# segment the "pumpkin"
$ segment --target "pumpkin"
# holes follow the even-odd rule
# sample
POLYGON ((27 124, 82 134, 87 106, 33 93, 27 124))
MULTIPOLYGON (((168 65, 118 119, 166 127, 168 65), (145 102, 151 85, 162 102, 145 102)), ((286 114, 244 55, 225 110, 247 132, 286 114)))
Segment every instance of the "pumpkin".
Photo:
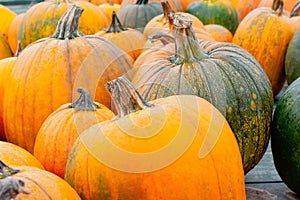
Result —
POLYGON ((92 101, 87 91, 80 87, 78 90, 82 95, 73 103, 68 103, 61 106, 47 117, 47 118, 42 125, 36 137, 34 148, 34 156, 42 163, 46 170, 51 172, 63 178, 64 176, 64 170, 69 152, 74 142, 81 132, 96 123, 113 118, 114 114, 108 108, 101 104, 92 101))
MULTIPOLYGON (((170 5, 171 9, 177 12, 179 12, 183 11, 182 8, 180 0, 167 0, 167 1, 170 5)), ((133 3, 137 2, 135 1, 137 0, 123 0, 121 4, 123 6, 133 3)), ((156 2, 160 3, 166 0, 149 0, 149 2, 156 2)))
POLYGON ((118 12, 121 6, 120 4, 114 3, 114 1, 112 0, 110 0, 109 3, 105 3, 100 5, 99 7, 107 12, 107 13, 110 18, 111 21, 112 12, 114 12, 112 11, 118 12))
POLYGON ((8 142, 0 141, 0 160, 10 166, 31 166, 36 167, 42 169, 44 169, 43 165, 30 153, 24 149, 14 144, 8 142))
POLYGON ((86 1, 91 3, 95 5, 98 5, 99 7, 99 5, 107 3, 107 1, 105 0, 78 0, 81 1, 86 1))
POLYGON ((179 0, 182 7, 182 11, 185 12, 187 7, 188 7, 189 3, 190 5, 191 3, 197 1, 195 0, 179 0))
POLYGON ((273 8, 263 7, 255 9, 246 16, 240 24, 233 38, 232 42, 242 47, 252 54, 261 65, 271 81, 274 97, 278 94, 282 88, 285 80, 284 65, 284 60, 288 45, 293 35, 293 31, 288 22, 288 17, 282 15, 282 7, 283 5, 282 0, 275 0, 273 8))
POLYGON ((191 22, 189 19, 179 15, 175 15, 174 19, 177 23, 175 31, 175 45, 171 43, 161 50, 156 51, 144 57, 145 59, 137 67, 138 59, 134 65, 136 71, 132 77, 130 77, 134 85, 140 93, 147 101, 163 97, 179 94, 184 94, 197 95, 209 101, 223 113, 231 127, 237 139, 242 156, 245 174, 252 169, 259 161, 262 157, 267 147, 269 139, 271 118, 273 106, 273 96, 270 83, 266 74, 253 56, 239 46, 229 43, 225 43, 202 40, 198 42, 191 27, 191 22), (171 45, 174 50, 171 52, 171 45))
MULTIPOLYGON (((171 12, 174 12, 171 7, 168 1, 162 1, 161 3, 163 10, 163 14, 157 16, 150 20, 146 25, 143 33, 147 38, 152 34, 155 32, 160 31, 163 29, 166 29, 171 31, 172 33, 174 29, 172 22, 172 20, 169 16, 171 12)), ((193 27, 197 27, 203 29, 205 29, 203 23, 196 17, 195 16, 188 13, 180 12, 176 12, 178 13, 188 17, 193 21, 193 27)))
POLYGON ((295 5, 290 13, 289 24, 290 22, 291 27, 292 27, 294 32, 296 32, 300 27, 300 1, 296 4, 295 5))
POLYGON ((29 166, 19 166, 16 168, 12 168, 6 165, 4 162, 0 161, 0 191, 1 197, 7 197, 7 199, 15 199, 16 194, 19 200, 20 199, 66 199, 81 200, 77 193, 67 182, 55 175, 51 173, 41 169, 35 167, 29 166))
POLYGON ((292 190, 298 194, 300 194, 300 145, 300 126, 299 122, 300 118, 299 113, 300 104, 299 100, 300 96, 300 77, 291 84, 280 98, 277 103, 274 113, 272 124, 271 141, 271 146, 275 167, 279 175, 285 184, 292 190))
POLYGON ((230 1, 226 0, 205 0, 203 1, 196 1, 192 3, 187 7, 186 12, 196 16, 199 19, 206 25, 209 24, 217 24, 222 25, 228 29, 234 35, 235 31, 239 24, 238 19, 237 11, 236 10, 230 1))
POLYGON ((3 5, 0 4, 0 12, 1 16, 0 21, 0 34, 1 32, 6 40, 7 40, 8 36, 8 31, 11 23, 16 16, 17 14, 12 11, 7 7, 3 5))
POLYGON ((239 1, 236 8, 238 14, 238 18, 239 22, 241 22, 247 14, 251 12, 253 10, 257 8, 259 3, 260 3, 261 0, 239 0, 239 1))
POLYGON ((231 42, 233 37, 232 33, 226 28, 224 26, 216 24, 209 24, 204 26, 207 32, 211 34, 211 35, 216 41, 221 42, 231 42))
MULTIPOLYGON (((284 3, 284 9, 288 11, 292 11, 292 10, 294 6, 299 0, 285 0, 284 3)), ((273 0, 260 0, 259 5, 258 3, 258 7, 271 7, 273 4, 273 0)))
POLYGON ((4 129, 3 118, 3 110, 4 96, 4 92, 7 87, 6 86, 7 80, 9 79, 10 73, 12 70, 12 68, 16 60, 16 57, 11 57, 7 58, 0 60, 0 140, 6 140, 6 137, 4 129))
POLYGON ((117 15, 113 10, 111 24, 109 28, 95 33, 95 35, 103 37, 107 39, 113 43, 128 54, 135 60, 140 54, 146 41, 145 37, 142 33, 137 30, 130 28, 123 27, 117 16, 117 15))
POLYGON ((285 70, 287 83, 290 84, 294 81, 299 77, 300 77, 300 60, 299 56, 300 50, 300 29, 298 29, 298 30, 294 35, 289 44, 288 47, 285 57, 285 70))
POLYGON ((4 58, 10 57, 12 56, 12 52, 11 51, 8 43, 6 39, 2 33, 0 31, 0 60, 4 58))
POLYGON ((52 36, 56 30, 56 26, 58 22, 61 17, 66 11, 69 8, 74 4, 81 7, 85 10, 83 13, 79 23, 79 28, 81 33, 88 34, 92 34, 96 33, 99 29, 108 27, 109 23, 109 16, 107 16, 107 13, 97 6, 85 1, 61 0, 48 0, 36 4, 29 9, 26 13, 21 23, 19 32, 18 33, 18 38, 21 42, 21 48, 24 49, 28 45, 33 42, 39 39, 52 36))
POLYGON ((161 4, 157 2, 152 2, 148 3, 148 0, 137 0, 136 3, 131 3, 127 5, 121 5, 121 7, 119 11, 118 12, 118 17, 123 26, 129 28, 136 29, 143 33, 144 29, 144 28, 149 21, 156 16, 163 13, 161 4))
POLYGON ((14 55, 17 52, 18 48, 18 34, 20 27, 21 22, 25 16, 25 13, 21 13, 16 16, 11 23, 8 32, 8 42, 11 50, 14 55))
POLYGON ((190 95, 181 95, 158 99, 148 102, 144 101, 129 81, 123 76, 106 84, 115 102, 118 114, 117 118, 94 125, 82 133, 76 141, 70 153, 66 167, 65 180, 77 190, 82 199, 143 199, 147 200, 162 199, 245 199, 245 190, 243 169, 238 147, 234 136, 226 120, 219 111, 204 99, 190 95))
POLYGON ((106 39, 93 35, 82 36, 78 31, 78 21, 83 10, 79 7, 74 5, 64 14, 58 24, 56 33, 52 37, 43 39, 35 42, 24 49, 19 55, 11 72, 11 77, 7 82, 6 87, 11 89, 5 91, 3 116, 7 140, 24 148, 33 153, 34 142, 36 135, 45 119, 55 110, 64 103, 72 102, 72 99, 77 99, 78 95, 76 91, 77 87, 82 87, 88 90, 93 100, 110 107, 110 97, 104 87, 104 83, 122 75, 131 68, 133 61, 128 55, 106 39))

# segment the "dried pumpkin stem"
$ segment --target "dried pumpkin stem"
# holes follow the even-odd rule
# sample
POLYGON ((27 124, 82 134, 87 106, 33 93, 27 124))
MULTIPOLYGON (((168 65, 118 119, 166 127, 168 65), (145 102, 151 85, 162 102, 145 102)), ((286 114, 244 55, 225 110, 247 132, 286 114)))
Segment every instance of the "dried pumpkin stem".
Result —
POLYGON ((52 37, 52 38, 63 39, 71 39, 82 36, 82 35, 78 30, 79 24, 79 20, 81 15, 84 9, 78 6, 74 5, 68 9, 60 19, 56 28, 56 31, 52 37))
POLYGON ((161 2, 161 3, 163 10, 163 20, 162 18, 163 24, 169 23, 169 25, 170 31, 172 29, 173 25, 173 19, 169 16, 172 11, 173 13, 173 11, 169 3, 167 3, 169 2, 165 0, 161 2))
POLYGON ((126 77, 122 76, 118 78, 107 83, 106 84, 105 86, 108 90, 116 107, 117 113, 117 118, 119 118, 127 115, 131 113, 148 107, 152 107, 153 105, 146 102, 137 91, 132 84, 126 77))
POLYGON ((25 194, 29 194, 30 192, 30 191, 24 188, 25 184, 22 180, 19 180, 12 177, 8 177, 0 181, 0 194, 1 200, 7 200, 16 199, 17 195, 21 193, 25 194))
POLYGON ((272 9, 273 11, 278 12, 278 16, 281 16, 283 12, 283 8, 284 4, 283 0, 274 0, 272 5, 272 9))
POLYGON ((22 41, 18 40, 17 45, 17 50, 15 54, 13 55, 16 57, 20 55, 18 54, 20 54, 22 50, 21 46, 21 42, 22 41))
POLYGON ((187 17, 175 13, 171 13, 170 15, 173 19, 174 20, 175 32, 174 37, 175 35, 175 47, 176 51, 175 55, 170 57, 169 60, 175 64, 180 64, 190 62, 195 62, 207 57, 208 57, 206 51, 200 47, 198 41, 192 28, 192 20, 191 20, 187 17))
POLYGON ((300 15, 300 1, 296 3, 292 10, 290 14, 290 17, 295 17, 300 15))
POLYGON ((75 102, 70 105, 69 104, 69 108, 72 108, 76 110, 74 111, 96 111, 96 110, 98 107, 92 100, 89 94, 86 90, 82 88, 78 88, 77 90, 79 94, 80 92, 80 97, 75 102))
POLYGON ((122 26, 120 21, 115 11, 113 11, 112 14, 112 21, 109 28, 104 32, 109 33, 113 33, 120 32, 128 30, 129 29, 125 28, 122 26))
POLYGON ((138 5, 147 4, 148 2, 148 0, 139 0, 135 3, 138 5))
POLYGON ((0 160, 0 179, 2 179, 17 173, 21 170, 15 169, 14 169, 8 166, 0 160))

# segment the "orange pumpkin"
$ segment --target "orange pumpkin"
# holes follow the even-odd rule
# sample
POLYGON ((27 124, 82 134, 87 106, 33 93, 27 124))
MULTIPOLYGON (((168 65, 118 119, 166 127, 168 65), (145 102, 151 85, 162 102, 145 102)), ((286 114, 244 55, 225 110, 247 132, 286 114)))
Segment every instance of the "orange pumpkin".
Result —
POLYGON ((8 43, 7 40, 1 32, 0 33, 0 60, 4 58, 10 57, 12 56, 12 52, 11 51, 8 43))
POLYGON ((211 36, 216 40, 214 41, 223 42, 231 42, 233 37, 232 33, 226 28, 224 26, 216 24, 209 24, 204 26, 207 32, 211 34, 211 36))
POLYGON ((0 141, 0 160, 10 166, 31 166, 36 167, 42 169, 44 169, 43 165, 30 153, 24 149, 18 146, 11 143, 7 142, 0 141))
POLYGON ((71 148, 74 142, 81 133, 82 132, 94 124, 113 118, 114 114, 108 108, 101 104, 92 101, 87 91, 80 87, 77 91, 81 93, 81 95, 77 101, 73 103, 68 103, 63 105, 48 116, 48 117, 44 122, 39 131, 36 138, 34 148, 34 156, 42 163, 46 170, 51 172, 63 178, 68 155, 71 148))
POLYGON ((204 99, 190 95, 181 95, 158 99, 150 102, 145 102, 126 78, 122 77, 110 82, 106 85, 114 100, 118 113, 117 118, 94 125, 81 134, 75 143, 70 153, 66 167, 65 180, 71 184, 83 199, 142 199, 146 200, 169 199, 236 199, 240 200, 246 199, 243 168, 238 146, 235 138, 226 120, 220 112, 204 99))
POLYGON ((107 39, 113 43, 128 54, 129 55, 135 60, 137 59, 141 52, 146 41, 146 37, 140 32, 137 30, 129 28, 123 27, 117 16, 117 15, 113 10, 111 24, 109 28, 95 33, 95 35, 103 37, 107 39))
MULTIPOLYGON (((173 10, 176 12, 178 12, 183 11, 182 6, 180 0, 167 0, 170 5, 170 6, 172 9, 173 10)), ((138 1, 136 0, 123 0, 121 4, 121 6, 124 6, 130 4, 135 3, 138 1)), ((161 0, 149 0, 149 2, 157 2, 161 3, 163 1, 161 0)), ((166 0, 162 0, 164 1, 166 0)))
MULTIPOLYGON (((155 32, 160 31, 163 29, 166 29, 171 31, 172 32, 174 31, 174 27, 172 23, 172 21, 169 16, 171 12, 174 12, 171 7, 168 1, 163 1, 161 2, 163 10, 163 14, 161 14, 151 19, 146 25, 143 33, 147 38, 152 34, 155 32)), ((191 14, 182 12, 176 12, 178 13, 188 17, 193 21, 193 27, 204 29, 204 25, 198 18, 191 14)))
POLYGON ((133 64, 133 60, 123 51, 110 42, 103 38, 92 35, 82 36, 78 31, 78 21, 83 10, 79 7, 74 5, 63 15, 57 27, 57 31, 52 37, 43 39, 35 42, 24 49, 18 57, 11 72, 11 77, 8 81, 6 86, 10 90, 5 90, 4 105, 4 123, 7 140, 24 148, 33 153, 34 142, 36 135, 45 119, 56 109, 64 103, 72 102, 73 98, 77 99, 78 95, 76 90, 79 86, 87 89, 94 100, 110 107, 110 98, 103 84, 110 80, 120 76, 129 70, 133 64))
POLYGON ((99 7, 107 12, 108 15, 110 20, 113 18, 111 18, 113 11, 118 12, 121 6, 120 4, 116 3, 115 4, 113 0, 111 0, 107 3, 101 4, 99 7))
POLYGON ((241 22, 247 14, 251 12, 253 10, 258 7, 258 5, 261 0, 239 0, 238 5, 236 9, 238 14, 238 18, 239 22, 241 22))
POLYGON ((0 196, 4 198, 4 194, 7 195, 7 199, 15 199, 16 195, 20 199, 38 200, 39 199, 65 199, 80 200, 80 198, 75 190, 65 181, 59 177, 51 173, 41 169, 35 167, 27 166, 18 166, 17 168, 13 168, 9 167, 4 163, 0 160, 0 196))
POLYGON ((109 23, 109 17, 106 12, 97 6, 85 1, 63 0, 48 0, 36 4, 29 9, 26 13, 21 23, 20 28, 17 39, 21 41, 21 48, 24 49, 28 45, 33 42, 39 39, 49 37, 54 34, 56 27, 57 23, 66 10, 74 4, 85 9, 79 22, 79 29, 81 33, 88 34, 92 34, 96 33, 99 29, 108 27, 109 23))
POLYGON ((20 27, 21 22, 25 16, 25 13, 20 13, 22 14, 18 14, 11 23, 8 32, 8 42, 11 50, 14 55, 17 52, 18 48, 18 34, 20 27))
POLYGON ((247 15, 240 24, 233 38, 232 42, 242 47, 252 54, 260 64, 268 76, 271 82, 274 96, 276 96, 280 91, 285 81, 284 64, 284 59, 288 45, 294 33, 288 22, 289 18, 283 15, 283 5, 282 0, 275 0, 273 8, 261 7, 254 10, 247 15))
MULTIPOLYGON (((0 4, 0 16, 1 14, 0 23, 0 33, 2 33, 3 34, 5 39, 9 38, 8 37, 8 31, 11 23, 16 16, 17 14, 12 11, 7 7, 3 5, 0 4)), ((1 52, 0 54, 1 56, 1 52)))

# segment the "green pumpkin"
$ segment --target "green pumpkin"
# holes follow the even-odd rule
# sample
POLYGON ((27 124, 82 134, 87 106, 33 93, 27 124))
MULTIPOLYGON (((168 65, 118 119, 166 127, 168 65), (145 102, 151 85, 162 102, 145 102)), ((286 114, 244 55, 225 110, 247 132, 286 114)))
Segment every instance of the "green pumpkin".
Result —
POLYGON ((274 113, 271 129, 271 146, 275 167, 278 173, 284 182, 290 189, 299 194, 300 194, 300 127, 300 77, 291 84, 281 97, 277 103, 274 113))
POLYGON ((298 29, 298 30, 294 35, 289 44, 286 55, 285 60, 285 69, 286 77, 288 84, 290 84, 299 77, 300 77, 300 56, 299 58, 300 52, 300 29, 298 29))
POLYGON ((237 29, 239 23, 238 20, 238 16, 237 12, 232 3, 228 0, 204 0, 202 1, 196 1, 192 3, 187 7, 186 12, 192 14, 198 18, 202 21, 204 25, 211 24, 218 24, 223 26, 227 28, 233 34, 234 34, 236 29, 237 29))
POLYGON ((161 3, 157 2, 152 2, 148 3, 148 0, 137 0, 137 2, 135 3, 126 5, 121 7, 117 14, 119 19, 121 23, 124 27, 136 29, 140 31, 141 32, 143 32, 144 28, 149 21, 156 16, 162 14, 163 12, 162 8, 161 3))
MULTIPOLYGON (((142 96, 148 101, 158 98, 179 94, 189 94, 199 96, 207 100, 220 110, 226 118, 235 134, 238 141, 243 161, 244 171, 246 173, 254 167, 261 159, 266 149, 269 140, 271 119, 273 104, 273 94, 269 79, 262 68, 253 56, 239 46, 229 43, 224 43, 201 40, 199 44, 191 27, 184 28, 175 26, 176 17, 174 20, 175 30, 175 52, 171 52, 174 48, 174 44, 169 44, 160 50, 152 51, 147 55, 145 51, 137 60, 136 63, 141 63, 141 66, 134 66, 138 69, 131 78, 134 85, 142 96)), ((184 16, 181 20, 186 19, 184 16)))

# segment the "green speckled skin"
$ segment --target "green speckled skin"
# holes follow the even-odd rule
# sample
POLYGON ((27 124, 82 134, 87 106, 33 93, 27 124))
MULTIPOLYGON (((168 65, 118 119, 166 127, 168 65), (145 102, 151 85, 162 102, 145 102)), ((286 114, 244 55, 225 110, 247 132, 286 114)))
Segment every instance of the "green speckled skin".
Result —
POLYGON ((162 97, 178 94, 190 94, 199 96, 204 98, 210 102, 221 111, 226 118, 237 138, 243 160, 244 172, 245 174, 249 171, 259 162, 267 148, 270 134, 270 128, 273 106, 273 95, 271 86, 267 76, 255 58, 243 49, 236 45, 228 43, 223 43, 207 41, 202 40, 199 45, 206 51, 206 58, 193 62, 186 62, 182 64, 174 64, 168 59, 149 55, 149 62, 139 68, 132 80, 135 86, 141 94, 147 101, 162 97))
POLYGON ((233 34, 234 34, 236 29, 237 29, 239 23, 238 20, 238 16, 236 11, 234 7, 230 2, 231 1, 226 2, 222 0, 209 0, 207 1, 196 1, 192 3, 187 7, 186 12, 194 15, 203 22, 204 25, 209 24, 218 24, 223 26, 227 28, 233 34))
POLYGON ((271 144, 272 150, 275 166, 280 176, 287 186, 296 193, 300 194, 300 79, 298 78, 290 85, 283 95, 279 100, 275 109, 272 123, 271 136, 271 144))

